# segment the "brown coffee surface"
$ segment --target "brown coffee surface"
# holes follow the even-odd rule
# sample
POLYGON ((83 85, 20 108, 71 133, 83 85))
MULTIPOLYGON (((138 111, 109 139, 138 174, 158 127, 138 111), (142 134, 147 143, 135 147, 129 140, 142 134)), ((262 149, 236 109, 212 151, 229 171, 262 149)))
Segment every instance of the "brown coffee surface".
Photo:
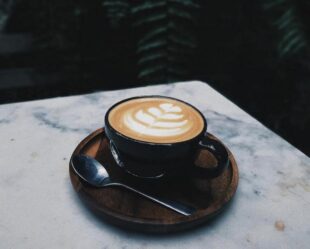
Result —
POLYGON ((146 97, 144 98, 138 98, 129 100, 121 103, 112 109, 109 114, 108 119, 109 123, 115 130, 124 135, 131 138, 147 142, 162 143, 169 143, 185 141, 195 137, 200 133, 201 133, 204 127, 204 119, 199 112, 192 107, 180 101, 168 98, 156 97, 146 97))

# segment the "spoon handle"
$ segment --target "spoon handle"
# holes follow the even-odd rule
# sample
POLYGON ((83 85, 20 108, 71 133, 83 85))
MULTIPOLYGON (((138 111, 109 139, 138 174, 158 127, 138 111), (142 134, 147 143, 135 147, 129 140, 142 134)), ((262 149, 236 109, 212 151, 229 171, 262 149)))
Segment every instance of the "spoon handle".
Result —
POLYGON ((192 215, 196 210, 194 207, 183 204, 179 202, 167 199, 160 197, 156 197, 145 193, 137 189, 122 183, 116 182, 111 182, 108 184, 105 185, 108 186, 119 186, 125 188, 142 196, 152 201, 183 215, 188 216, 192 215))

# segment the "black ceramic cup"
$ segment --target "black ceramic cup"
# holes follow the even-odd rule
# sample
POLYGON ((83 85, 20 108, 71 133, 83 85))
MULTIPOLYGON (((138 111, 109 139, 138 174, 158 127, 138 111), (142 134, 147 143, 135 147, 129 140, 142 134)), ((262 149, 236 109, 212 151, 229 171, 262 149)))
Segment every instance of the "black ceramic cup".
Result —
POLYGON ((226 149, 221 143, 206 136, 207 126, 207 122, 202 113, 196 108, 190 104, 178 99, 162 96, 141 96, 123 100, 113 105, 107 112, 105 116, 105 132, 110 144, 110 148, 113 156, 117 164, 129 174, 136 177, 150 179, 156 179, 178 175, 179 176, 192 176, 200 178, 213 178, 218 176, 222 173, 229 163, 228 154, 226 149), (131 138, 119 132, 113 128, 109 121, 109 113, 118 105, 127 101, 139 98, 163 98, 177 100, 191 107, 201 115, 204 123, 202 131, 194 137, 186 141, 167 143, 157 143, 144 141, 131 138), (202 150, 206 150, 213 154, 218 164, 212 168, 204 168, 194 163, 202 150))

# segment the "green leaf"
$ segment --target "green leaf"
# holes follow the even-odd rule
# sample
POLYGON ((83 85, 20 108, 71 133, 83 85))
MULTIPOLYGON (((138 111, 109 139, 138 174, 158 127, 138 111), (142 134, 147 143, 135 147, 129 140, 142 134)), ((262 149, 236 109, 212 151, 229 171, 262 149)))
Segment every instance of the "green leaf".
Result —
POLYGON ((139 46, 137 50, 137 53, 139 53, 147 51, 152 49, 156 49, 161 48, 167 45, 167 40, 164 38, 160 38, 162 39, 153 40, 155 41, 150 41, 150 42, 139 46))
POLYGON ((278 5, 280 5, 284 3, 285 3, 286 0, 271 0, 267 3, 264 3, 263 6, 263 8, 267 10, 273 8, 278 5))
POLYGON ((164 6, 167 4, 167 1, 159 1, 159 0, 155 2, 150 2, 146 1, 142 4, 138 4, 137 6, 132 8, 131 11, 132 14, 136 14, 140 12, 144 13, 144 12, 149 10, 154 11, 155 8, 163 7, 164 6))
POLYGON ((171 0, 168 2, 175 3, 186 6, 186 7, 195 8, 197 9, 200 8, 200 5, 192 0, 171 0))
POLYGON ((154 12, 153 13, 149 15, 139 19, 134 22, 133 21, 133 26, 137 26, 146 25, 150 23, 159 21, 163 20, 167 18, 167 13, 163 12, 158 12, 160 13, 154 12))
POLYGON ((179 17, 183 19, 186 19, 190 21, 194 21, 194 19, 191 13, 187 11, 183 10, 179 8, 174 7, 170 7, 168 10, 169 15, 171 16, 175 16, 179 17))
POLYGON ((279 26, 280 25, 282 24, 280 23, 290 20, 288 21, 292 21, 294 19, 293 15, 294 11, 293 8, 290 8, 282 14, 281 17, 276 20, 274 24, 279 26))
POLYGON ((106 0, 102 2, 102 6, 107 7, 114 7, 112 8, 118 7, 116 8, 122 7, 126 7, 126 9, 129 5, 129 3, 125 0, 126 1, 122 0, 118 0, 120 1, 114 0, 106 0))
POLYGON ((282 56, 290 52, 294 46, 298 46, 298 44, 305 42, 303 41, 303 37, 301 36, 295 36, 294 38, 290 40, 286 43, 282 44, 279 45, 280 53, 281 57, 282 56))
POLYGON ((161 60, 165 60, 167 57, 167 53, 163 51, 156 51, 158 52, 149 53, 143 56, 138 60, 138 64, 142 64, 152 62, 156 60, 163 59, 161 60))
POLYGON ((138 41, 138 45, 142 45, 149 41, 150 40, 158 36, 165 36, 167 32, 168 28, 165 26, 159 26, 152 29, 148 32, 138 41))
POLYGON ((294 29, 289 30, 283 37, 281 41, 283 43, 287 42, 288 40, 293 38, 294 37, 299 35, 300 34, 300 30, 298 28, 294 28, 294 29))
POLYGON ((270 12, 271 23, 276 29, 278 39, 277 43, 277 47, 278 53, 280 57, 289 56, 295 54, 305 47, 309 46, 306 36, 305 29, 301 18, 298 11, 300 6, 295 2, 291 0, 265 0, 263 7, 266 11, 270 12))
POLYGON ((137 46, 138 63, 139 69, 138 78, 153 81, 164 81, 176 79, 180 80, 185 79, 188 74, 187 65, 188 65, 194 50, 197 47, 195 33, 193 32, 194 27, 196 11, 199 6, 194 0, 164 0, 159 1, 139 1, 131 11, 132 17, 134 21, 133 26, 138 27, 144 32, 138 39, 137 46))
POLYGON ((142 77, 148 76, 152 74, 157 73, 160 71, 166 71, 164 70, 168 67, 167 66, 163 64, 158 64, 160 65, 155 65, 142 70, 138 75, 139 78, 144 78, 142 77))
POLYGON ((304 48, 306 47, 307 43, 304 41, 299 42, 294 48, 292 48, 290 53, 294 54, 299 52, 304 48))
POLYGON ((117 28, 123 19, 127 17, 128 16, 129 8, 129 4, 127 0, 104 0, 106 1, 102 2, 102 6, 106 9, 106 15, 108 18, 112 27, 117 28))

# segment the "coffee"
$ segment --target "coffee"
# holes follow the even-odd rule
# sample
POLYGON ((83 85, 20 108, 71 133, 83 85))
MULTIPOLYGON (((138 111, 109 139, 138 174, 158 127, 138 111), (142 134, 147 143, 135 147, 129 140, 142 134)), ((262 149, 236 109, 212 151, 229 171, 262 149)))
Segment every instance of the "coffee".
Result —
POLYGON ((141 141, 157 143, 172 143, 186 141, 195 137, 203 131, 204 127, 204 119, 200 113, 193 107, 183 102, 173 99, 162 97, 145 97, 139 98, 130 99, 115 106, 109 113, 108 120, 111 126, 118 132, 128 137, 141 141))

